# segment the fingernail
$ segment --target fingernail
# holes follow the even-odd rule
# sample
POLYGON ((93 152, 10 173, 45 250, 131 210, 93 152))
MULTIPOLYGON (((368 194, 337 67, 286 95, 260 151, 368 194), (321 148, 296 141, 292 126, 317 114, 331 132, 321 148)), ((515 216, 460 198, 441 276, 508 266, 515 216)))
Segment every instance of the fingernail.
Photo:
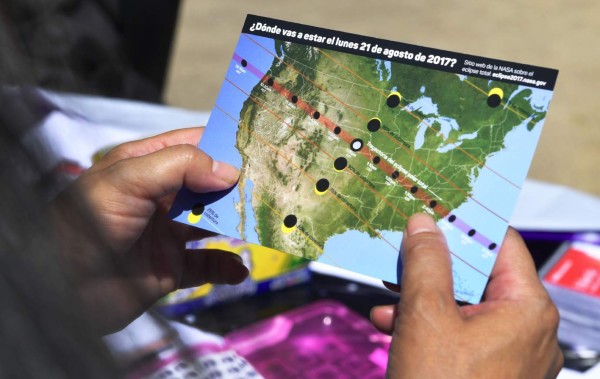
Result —
POLYGON ((236 184, 239 178, 240 172, 238 169, 224 162, 216 161, 216 159, 213 163, 212 171, 216 176, 225 182, 233 186, 235 184, 236 184))
POLYGON ((380 306, 374 306, 371 310, 371 314, 375 313, 379 313, 380 315, 387 316, 393 316, 395 311, 395 305, 382 305, 380 306))
POLYGON ((435 220, 430 216, 421 212, 410 217, 405 231, 408 236, 412 236, 420 233, 427 232, 437 232, 438 229, 435 220))

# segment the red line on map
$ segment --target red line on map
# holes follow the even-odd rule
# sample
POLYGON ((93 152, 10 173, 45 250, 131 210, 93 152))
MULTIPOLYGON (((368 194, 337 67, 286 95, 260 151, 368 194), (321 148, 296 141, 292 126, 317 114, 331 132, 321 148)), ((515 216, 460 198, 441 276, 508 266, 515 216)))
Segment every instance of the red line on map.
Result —
MULTIPOLYGON (((402 185, 408 192, 415 184, 406 177, 400 173, 390 164, 384 160, 382 160, 376 165, 385 173, 391 177, 395 172, 398 175, 395 181, 402 185)), ((262 80, 266 85, 270 79, 273 81, 272 86, 277 92, 287 99, 291 101, 293 94, 280 84, 273 78, 265 74, 262 80)), ((299 96, 295 106, 302 110, 314 119, 314 115, 317 110, 311 106, 301 98, 299 96)), ((336 124, 324 115, 320 115, 316 121, 324 126, 333 133, 336 124)), ((342 140, 350 146, 356 139, 352 134, 342 129, 338 136, 342 140)), ((422 189, 412 194, 427 205, 434 199, 427 194, 422 189)), ((375 155, 363 142, 363 146, 356 153, 363 155, 370 162, 375 155)), ((441 204, 438 204, 432 209, 442 217, 446 216, 451 212, 441 204)))

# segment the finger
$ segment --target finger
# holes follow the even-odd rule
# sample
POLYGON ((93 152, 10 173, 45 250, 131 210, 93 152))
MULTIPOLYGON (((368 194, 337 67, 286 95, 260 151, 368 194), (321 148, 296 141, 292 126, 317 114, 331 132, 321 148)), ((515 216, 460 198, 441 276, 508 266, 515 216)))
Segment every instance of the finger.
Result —
POLYGON ((204 193, 227 189, 235 185, 239 177, 239 170, 223 162, 215 161, 203 152, 190 145, 176 145, 142 156, 119 161, 110 168, 112 184, 115 189, 126 188, 128 195, 157 202, 164 197, 177 191, 184 186, 193 192, 204 193))
POLYGON ((372 308, 370 314, 370 318, 373 325, 380 331, 387 334, 393 333, 394 323, 397 313, 397 307, 394 305, 384 305, 382 306, 377 306, 372 308))
POLYGON ((204 131, 204 127, 194 127, 175 130, 171 131, 147 138, 139 140, 124 143, 113 148, 98 162, 91 167, 90 171, 102 169, 107 167, 121 160, 146 155, 171 146, 186 144, 188 145, 197 146, 204 131))
POLYGON ((160 229, 164 231, 165 230, 173 230, 173 234, 177 236, 178 241, 187 242, 199 241, 208 238, 213 237, 218 235, 217 233, 199 228, 194 226, 189 225, 174 221, 162 216, 156 216, 158 222, 160 222, 160 229))
POLYGON ((220 284, 239 284, 248 276, 249 272, 239 255, 226 251, 211 249, 206 249, 202 250, 189 250, 185 252, 184 263, 182 277, 179 288, 187 288, 200 285, 207 283, 220 284))
POLYGON ((184 233, 186 241, 187 242, 199 241, 204 239, 214 237, 219 235, 214 232, 202 229, 184 224, 181 224, 187 227, 184 233))
POLYGON ((512 228, 509 228, 503 242, 490 276, 490 281, 486 290, 485 296, 485 300, 514 300, 526 297, 534 297, 542 295, 547 296, 545 290, 539 280, 532 257, 519 233, 512 228))
POLYGON ((454 309, 454 312, 458 312, 454 299, 453 284, 450 254, 444 236, 437 226, 433 218, 425 214, 415 214, 409 219, 404 235, 401 252, 403 260, 402 294, 401 301, 402 309, 419 309, 423 307, 429 308, 426 312, 445 312, 450 309, 454 309))
POLYGON ((159 213, 167 214, 171 208, 178 194, 174 192, 174 193, 167 194, 167 195, 157 201, 156 200, 157 209, 159 213))

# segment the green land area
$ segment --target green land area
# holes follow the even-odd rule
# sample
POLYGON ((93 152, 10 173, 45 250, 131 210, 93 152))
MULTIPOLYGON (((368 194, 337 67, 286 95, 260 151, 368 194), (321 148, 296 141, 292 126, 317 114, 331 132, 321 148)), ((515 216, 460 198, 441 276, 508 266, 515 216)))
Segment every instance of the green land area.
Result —
MULTIPOLYGON (((426 204, 360 154, 351 152, 349 145, 321 124, 324 118, 329 119, 345 131, 383 153, 418 179, 428 196, 450 211, 467 201, 472 190, 470 181, 476 178, 489 156, 503 149, 505 136, 527 118, 531 127, 546 116, 532 107, 527 97, 532 93, 526 89, 511 97, 519 86, 470 77, 465 79, 454 74, 398 63, 384 64, 376 59, 326 50, 322 51, 310 46, 276 41, 276 50, 283 62, 275 57, 268 73, 280 85, 319 112, 323 118, 317 120, 273 88, 263 83, 257 83, 241 111, 236 146, 243 160, 240 190, 241 203, 237 208, 243 221, 246 217, 243 202, 251 200, 261 244, 311 259, 318 258, 327 239, 350 230, 364 231, 376 239, 381 231, 399 231, 404 229, 407 215, 429 209, 426 204), (407 111, 406 106, 424 97, 429 98, 437 108, 437 113, 426 114, 421 110, 407 111), (499 87, 503 93, 503 104, 496 107, 487 106, 488 91, 499 87), (281 228, 286 215, 293 215, 297 217, 296 231, 287 233, 281 228), (385 100, 394 89, 403 96, 399 106, 390 109, 385 100), (315 193, 315 182, 326 177, 330 186, 325 194, 315 193), (375 117, 381 120, 381 128, 376 133, 367 130, 367 121, 375 117), (344 157, 349 165, 340 172, 334 168, 334 159, 344 157), (458 127, 441 132, 442 120, 452 119, 458 127), (252 199, 246 199, 244 183, 249 180, 253 183, 252 199), (419 148, 414 147, 420 130, 422 135, 419 148), (507 109, 504 104, 510 98, 507 109)), ((245 232, 241 223, 240 230, 243 237, 245 232)))

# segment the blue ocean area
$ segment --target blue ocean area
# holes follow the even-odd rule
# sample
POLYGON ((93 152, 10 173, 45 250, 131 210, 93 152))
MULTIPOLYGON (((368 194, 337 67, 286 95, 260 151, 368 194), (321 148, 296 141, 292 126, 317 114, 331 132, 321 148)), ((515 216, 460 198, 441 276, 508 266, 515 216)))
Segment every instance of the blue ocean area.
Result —
POLYGON ((506 220, 510 220, 521 188, 527 175, 543 125, 543 120, 538 122, 530 132, 526 126, 530 120, 529 117, 505 136, 505 148, 486 159, 485 167, 480 168, 478 174, 473 176, 471 184, 473 188, 473 197, 485 204, 491 210, 506 220))
MULTIPOLYGON (((518 197, 518 193, 526 178, 545 120, 538 121, 530 131, 527 127, 532 118, 527 118, 506 135, 504 142, 505 148, 489 157, 486 161, 485 167, 481 169, 478 176, 472 182, 474 197, 487 204, 496 212, 501 214, 504 218, 509 220, 518 197), (502 188, 502 193, 497 189, 502 188)), ((526 89, 533 92, 528 98, 532 106, 546 110, 552 95, 551 91, 519 86, 518 92, 526 89)))
POLYGON ((531 91, 531 94, 526 98, 530 103, 531 106, 537 111, 542 112, 546 112, 548 108, 550 101, 552 97, 552 91, 534 88, 523 86, 519 86, 516 91, 514 91, 506 102, 507 105, 509 105, 512 98, 518 94, 524 91, 531 91))
POLYGON ((255 228, 256 225, 256 221, 254 217, 254 211, 252 207, 252 193, 254 185, 252 181, 248 180, 245 184, 244 192, 245 194, 245 209, 246 221, 244 227, 245 234, 248 241, 253 241, 258 242, 259 240, 258 235, 255 228))
MULTIPOLYGON (((244 68, 232 58, 225 77, 235 84, 224 81, 202 139, 198 147, 205 151, 215 159, 226 162, 240 168, 242 164, 242 159, 235 146, 238 122, 243 104, 249 98, 245 93, 250 93, 260 80, 248 70, 244 68)), ((256 46, 255 41, 275 55, 275 48, 274 40, 253 35, 249 36, 254 42, 242 35, 235 50, 236 54, 260 71, 267 73, 275 58, 263 49, 256 46)), ((237 227, 241 217, 235 207, 240 200, 239 192, 236 188, 228 197, 207 206, 219 215, 220 222, 218 226, 219 232, 234 237, 241 238, 237 227)), ((255 230, 256 222, 251 204, 254 183, 247 180, 244 184, 245 202, 244 206, 246 216, 245 233, 248 241, 258 242, 258 236, 255 230)), ((215 230, 215 225, 203 217, 199 226, 215 230)))
POLYGON ((357 272, 394 283, 397 281, 397 265, 399 257, 399 248, 401 244, 402 236, 402 232, 382 232, 381 234, 384 239, 370 237, 366 232, 362 232, 355 230, 349 230, 342 234, 336 235, 327 240, 324 247, 325 252, 317 261, 357 272))

